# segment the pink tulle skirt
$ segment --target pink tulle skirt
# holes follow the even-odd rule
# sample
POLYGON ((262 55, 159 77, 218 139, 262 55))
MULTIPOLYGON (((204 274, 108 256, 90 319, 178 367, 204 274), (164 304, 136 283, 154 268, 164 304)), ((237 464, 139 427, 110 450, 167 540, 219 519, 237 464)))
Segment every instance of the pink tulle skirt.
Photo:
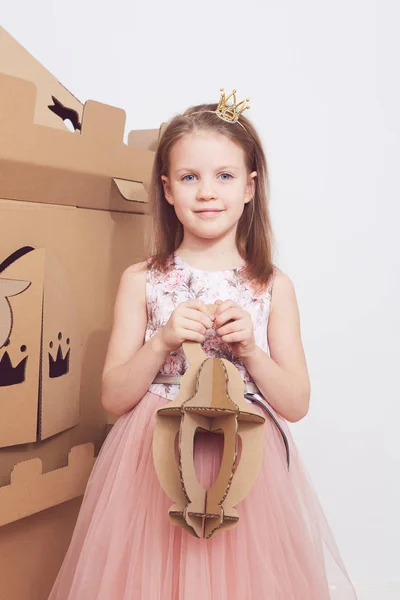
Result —
MULTIPOLYGON (((149 392, 135 408, 118 420, 105 441, 90 478, 71 543, 49 600, 352 600, 356 597, 317 499, 308 482, 285 421, 280 421, 289 440, 291 452, 291 465, 288 471, 283 440, 275 425, 267 418, 265 426, 265 445, 262 471, 249 496, 238 506, 239 522, 235 529, 217 533, 209 540, 195 538, 182 529, 169 524, 168 510, 172 503, 162 490, 155 473, 152 456, 152 441, 156 410, 166 404, 166 400, 149 392)), ((207 488, 218 472, 223 441, 220 435, 201 434, 196 436, 195 461, 198 478, 207 488)))

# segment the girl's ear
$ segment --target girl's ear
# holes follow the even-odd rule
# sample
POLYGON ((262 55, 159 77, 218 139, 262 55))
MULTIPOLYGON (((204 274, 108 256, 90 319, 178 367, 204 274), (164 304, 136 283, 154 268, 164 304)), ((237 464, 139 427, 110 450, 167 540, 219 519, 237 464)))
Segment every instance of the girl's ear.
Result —
POLYGON ((166 199, 169 204, 174 205, 174 202, 168 177, 162 175, 161 178, 164 190, 164 194, 166 199))
POLYGON ((249 175, 245 195, 245 203, 247 203, 254 199, 256 187, 256 181, 257 173, 258 172, 254 171, 249 175))

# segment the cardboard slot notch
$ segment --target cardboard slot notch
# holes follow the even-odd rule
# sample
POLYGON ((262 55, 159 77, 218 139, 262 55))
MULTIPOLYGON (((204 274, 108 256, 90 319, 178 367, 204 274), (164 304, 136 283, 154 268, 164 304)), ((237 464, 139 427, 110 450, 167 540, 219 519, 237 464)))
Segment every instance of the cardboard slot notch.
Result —
POLYGON ((130 202, 138 202, 144 204, 143 209, 147 211, 147 204, 148 200, 147 191, 144 184, 141 182, 131 181, 117 178, 113 178, 113 181, 122 197, 126 200, 130 202))
POLYGON ((224 359, 208 358, 197 343, 185 342, 183 347, 191 365, 181 380, 181 389, 178 398, 157 411, 153 442, 153 455, 156 472, 163 489, 174 502, 169 511, 169 518, 173 524, 183 527, 198 538, 210 538, 216 531, 234 527, 240 518, 235 508, 248 494, 256 481, 261 468, 263 452, 263 426, 266 419, 244 400, 244 384, 240 374, 233 364, 224 359), (220 469, 215 481, 207 491, 198 481, 194 464, 194 438, 198 430, 224 434, 224 444, 220 469), (238 437, 242 440, 242 452, 238 462, 238 437), (175 456, 175 439, 178 435, 178 462, 175 456))
POLYGON ((83 495, 86 487, 87 482, 95 461, 93 444, 88 443, 72 447, 69 453, 67 466, 43 474, 42 461, 36 458, 16 464, 11 473, 11 483, 0 488, 0 526, 5 525, 83 495))

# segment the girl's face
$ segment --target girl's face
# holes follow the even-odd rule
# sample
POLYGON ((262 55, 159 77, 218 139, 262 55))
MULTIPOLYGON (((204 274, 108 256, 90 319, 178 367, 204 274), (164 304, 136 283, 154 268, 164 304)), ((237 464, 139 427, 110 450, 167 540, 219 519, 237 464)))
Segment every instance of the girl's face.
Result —
POLYGON ((224 135, 212 132, 198 131, 186 135, 176 142, 171 149, 169 175, 161 177, 164 187, 165 198, 174 208, 177 216, 184 228, 185 236, 214 240, 229 235, 235 236, 238 222, 243 212, 244 205, 254 198, 256 172, 248 174, 245 162, 245 155, 243 149, 224 135))

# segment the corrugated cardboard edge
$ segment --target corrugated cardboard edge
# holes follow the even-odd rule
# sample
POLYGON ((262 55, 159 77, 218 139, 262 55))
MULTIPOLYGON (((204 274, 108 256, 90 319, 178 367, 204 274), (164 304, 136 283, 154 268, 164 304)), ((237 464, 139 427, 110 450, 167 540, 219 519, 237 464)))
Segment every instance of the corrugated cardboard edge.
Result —
POLYGON ((43 474, 43 465, 40 459, 36 458, 16 464, 11 473, 11 483, 0 488, 0 527, 83 495, 95 461, 93 444, 87 443, 73 447, 69 453, 67 466, 43 474))

